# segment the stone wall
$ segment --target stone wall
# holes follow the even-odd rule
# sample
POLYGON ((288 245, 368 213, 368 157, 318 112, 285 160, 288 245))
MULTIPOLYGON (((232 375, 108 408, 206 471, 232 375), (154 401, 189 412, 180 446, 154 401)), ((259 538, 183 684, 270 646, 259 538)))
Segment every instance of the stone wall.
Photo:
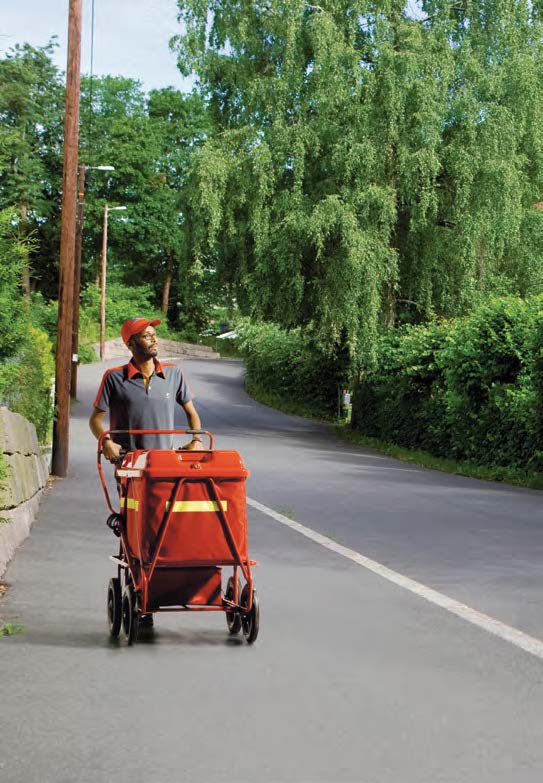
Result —
POLYGON ((4 572, 16 549, 29 534, 31 526, 36 514, 42 492, 47 483, 49 472, 47 461, 41 452, 34 425, 20 415, 12 412, 4 407, 0 407, 0 453, 8 475, 0 484, 0 578, 4 572))
MULTIPOLYGON (((203 359, 216 359, 221 357, 208 346, 180 342, 159 338, 158 343, 159 351, 158 358, 164 357, 173 357, 203 359)), ((119 338, 106 341, 105 346, 105 360, 116 358, 120 358, 128 360, 132 356, 120 337, 119 338)), ((97 355, 99 355, 99 345, 94 345, 93 347, 97 355)))

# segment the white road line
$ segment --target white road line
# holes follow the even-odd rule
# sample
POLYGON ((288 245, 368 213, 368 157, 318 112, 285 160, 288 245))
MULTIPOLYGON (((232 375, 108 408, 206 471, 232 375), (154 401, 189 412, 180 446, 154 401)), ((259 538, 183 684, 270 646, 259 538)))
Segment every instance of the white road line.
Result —
POLYGON ((537 657, 543 660, 543 641, 529 635, 496 619, 482 613, 389 568, 380 563, 369 558, 281 514, 253 499, 247 498, 247 504, 329 550, 350 560, 410 592, 434 604, 537 657))

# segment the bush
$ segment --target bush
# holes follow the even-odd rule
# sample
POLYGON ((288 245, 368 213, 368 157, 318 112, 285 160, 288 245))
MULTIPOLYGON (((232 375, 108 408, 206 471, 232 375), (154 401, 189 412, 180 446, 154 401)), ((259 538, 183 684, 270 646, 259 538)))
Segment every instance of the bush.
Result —
POLYGON ((423 449, 437 456, 449 456, 483 465, 512 467, 538 471, 542 468, 543 334, 541 323, 543 312, 543 296, 526 301, 513 298, 497 299, 478 309, 467 318, 398 330, 383 337, 379 346, 377 367, 363 376, 354 396, 353 407, 353 426, 366 435, 412 449, 423 449))
POLYGON ((447 324, 437 322, 431 325, 415 327, 407 326, 381 338, 377 348, 377 367, 364 376, 363 382, 357 385, 353 399, 353 426, 367 435, 405 446, 421 448, 438 455, 445 455, 449 448, 444 420, 446 414, 443 383, 443 373, 436 356, 438 349, 443 345, 447 335, 447 324))
MULTIPOLYGON (((139 315, 162 319, 162 315, 153 304, 154 293, 152 287, 148 285, 136 286, 127 286, 115 281, 108 285, 105 304, 106 318, 106 338, 119 337, 121 324, 127 319, 139 315)), ((89 284, 83 291, 81 297, 80 324, 80 335, 82 342, 95 343, 99 341, 100 325, 100 287, 94 284, 89 284)))
POLYGON ((57 324, 58 312, 58 303, 55 301, 46 301, 40 292, 32 292, 28 306, 28 320, 36 327, 46 332, 54 344, 56 341, 57 324))
POLYGON ((2 336, 0 343, 0 362, 4 361, 16 353, 21 340, 24 336, 26 323, 20 288, 21 272, 27 260, 29 247, 19 238, 17 226, 17 216, 10 210, 0 211, 0 332, 2 336))
POLYGON ((53 414, 51 391, 55 370, 51 341, 45 332, 29 324, 27 334, 17 353, 6 362, 0 365, 0 402, 12 411, 19 413, 31 421, 35 426, 40 443, 48 443, 50 439, 53 414))
POLYGON ((45 443, 49 438, 53 409, 50 393, 52 379, 54 375, 54 361, 52 351, 52 344, 47 332, 52 333, 51 324, 55 307, 45 304, 39 295, 33 297, 30 302, 22 297, 20 283, 22 269, 28 258, 29 244, 18 237, 16 216, 9 210, 0 213, 0 328, 2 335, 0 346, 0 404, 5 405, 13 411, 18 412, 35 424, 40 442, 45 443))
POLYGON ((286 331, 272 324, 246 324, 238 329, 239 334, 237 345, 246 363, 246 380, 249 391, 263 392, 287 402, 294 401, 316 415, 327 417, 334 416, 337 412, 338 386, 341 382, 337 362, 332 358, 325 357, 316 351, 300 329, 286 331))
MULTIPOLYGON (((183 339, 192 338, 196 343, 196 334, 179 334, 170 328, 164 316, 154 303, 154 291, 151 285, 130 286, 117 282, 111 282, 108 286, 106 298, 106 340, 119 337, 122 324, 127 319, 140 315, 148 318, 161 320, 159 336, 174 339, 183 339)), ((100 334, 100 287, 94 284, 89 284, 83 291, 81 297, 80 324, 80 358, 81 362, 92 361, 96 358, 91 346, 99 342, 100 334)))

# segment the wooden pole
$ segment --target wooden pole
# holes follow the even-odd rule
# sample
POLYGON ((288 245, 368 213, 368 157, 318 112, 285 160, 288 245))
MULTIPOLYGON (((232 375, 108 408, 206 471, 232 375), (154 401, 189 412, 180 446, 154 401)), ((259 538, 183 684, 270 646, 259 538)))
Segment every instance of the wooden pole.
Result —
POLYGON ((86 168, 83 163, 79 167, 78 195, 77 208, 77 225, 75 247, 73 302, 72 341, 72 353, 71 376, 70 392, 72 399, 76 400, 77 392, 78 347, 79 341, 79 320, 81 279, 82 245, 84 214, 85 186, 85 176, 86 168))
POLYGON ((105 309, 106 287, 107 261, 107 244, 108 222, 108 204, 105 203, 104 208, 103 225, 102 248, 101 279, 100 323, 100 359, 103 361, 105 357, 105 309))
POLYGON ((55 381, 56 411, 53 438, 52 473, 60 477, 66 476, 68 467, 71 365, 72 342, 75 234, 76 224, 76 204, 79 120, 81 39, 82 0, 69 0, 68 43, 64 136, 63 181, 59 278, 59 301, 55 381))

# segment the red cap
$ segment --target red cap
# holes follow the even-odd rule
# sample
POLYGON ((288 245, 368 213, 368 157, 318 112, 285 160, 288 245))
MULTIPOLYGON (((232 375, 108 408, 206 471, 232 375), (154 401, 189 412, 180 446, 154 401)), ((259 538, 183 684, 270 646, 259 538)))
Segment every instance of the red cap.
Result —
POLYGON ((161 323, 161 320, 157 319, 151 320, 141 317, 134 317, 136 318, 127 319, 123 324, 121 328, 121 335, 123 342, 127 345, 132 336, 141 332, 150 325, 155 326, 161 323))

